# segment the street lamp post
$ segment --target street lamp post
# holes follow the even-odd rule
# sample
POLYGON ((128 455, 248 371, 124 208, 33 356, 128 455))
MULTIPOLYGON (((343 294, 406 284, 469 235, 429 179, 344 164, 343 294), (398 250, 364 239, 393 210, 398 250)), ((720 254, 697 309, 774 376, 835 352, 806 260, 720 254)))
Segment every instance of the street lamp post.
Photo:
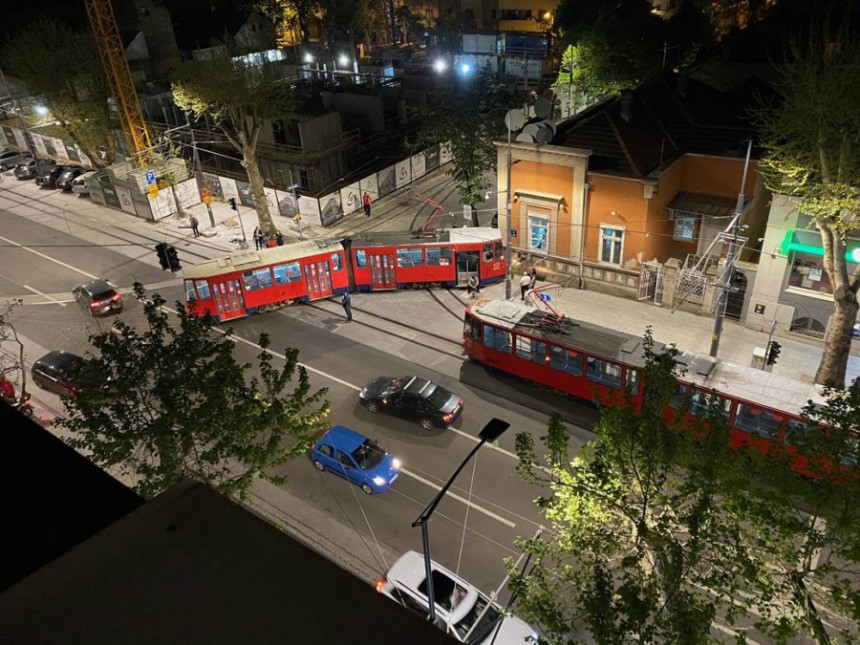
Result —
POLYGON ((492 418, 479 433, 480 440, 460 464, 453 474, 415 521, 411 524, 413 528, 420 526, 421 528, 423 551, 425 563, 426 585, 429 607, 428 619, 433 622, 436 618, 432 571, 427 523, 441 500, 464 467, 487 441, 494 441, 509 428, 510 424, 502 419, 492 418))
POLYGON ((507 140, 506 166, 507 171, 506 208, 506 250, 505 254, 506 264, 506 274, 505 291, 506 299, 510 300, 512 296, 512 223, 511 219, 512 207, 512 198, 511 194, 512 180, 511 174, 512 170, 511 129, 511 124, 507 124, 507 118, 506 116, 507 140))

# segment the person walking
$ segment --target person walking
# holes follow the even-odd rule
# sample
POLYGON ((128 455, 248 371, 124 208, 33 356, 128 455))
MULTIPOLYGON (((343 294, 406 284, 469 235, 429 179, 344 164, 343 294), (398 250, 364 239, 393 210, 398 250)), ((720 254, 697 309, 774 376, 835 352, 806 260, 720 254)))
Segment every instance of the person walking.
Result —
POLYGON ((280 231, 276 231, 275 237, 277 245, 278 246, 282 246, 284 245, 284 241, 282 233, 280 231))
POLYGON ((372 201, 369 193, 365 192, 363 198, 363 208, 367 218, 371 217, 371 205, 372 201))
POLYGON ((529 290, 532 280, 530 275, 526 271, 520 279, 521 295, 521 300, 525 300, 525 293, 529 290))
POLYGON ((479 294, 480 290, 480 284, 479 280, 477 276, 473 274, 468 281, 468 293, 470 297, 474 298, 479 294))
POLYGON ((529 289, 533 290, 534 289, 535 289, 538 278, 538 275, 536 271, 536 268, 533 268, 531 272, 530 277, 529 289))
POLYGON ((346 316, 348 322, 352 321, 351 302, 351 296, 349 290, 346 290, 343 294, 341 304, 344 309, 346 316))
POLYGON ((255 242, 255 246, 258 251, 264 248, 263 235, 261 228, 257 226, 254 231, 253 236, 255 242))
POLYGON ((199 222, 195 215, 191 215, 190 222, 194 237, 196 238, 200 236, 199 227, 199 222))

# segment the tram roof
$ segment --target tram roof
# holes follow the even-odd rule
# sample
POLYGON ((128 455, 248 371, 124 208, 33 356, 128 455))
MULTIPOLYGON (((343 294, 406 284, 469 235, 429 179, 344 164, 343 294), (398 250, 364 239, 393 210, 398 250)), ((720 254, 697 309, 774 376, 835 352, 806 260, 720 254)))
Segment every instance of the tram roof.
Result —
MULTIPOLYGON (((559 324, 546 324, 546 312, 516 301, 496 300, 481 300, 472 305, 471 310, 478 316, 500 327, 541 338, 556 344, 570 346, 629 365, 641 367, 645 364, 643 338, 567 317, 559 324)), ((706 389, 714 389, 733 398, 744 400, 798 415, 810 400, 819 405, 827 402, 813 383, 804 382, 745 366, 738 365, 691 352, 682 351, 676 360, 683 371, 682 380, 706 389)), ((666 348, 666 344, 655 340, 654 351, 659 352, 666 348)))
POLYGON ((253 270, 258 267, 293 261, 318 253, 331 252, 344 250, 338 239, 320 239, 317 240, 297 242, 265 249, 235 253, 222 257, 202 262, 183 270, 183 277, 190 279, 209 278, 241 271, 253 270))
POLYGON ((374 247, 396 245, 441 244, 472 243, 482 243, 500 239, 499 229, 486 227, 469 227, 465 228, 447 229, 437 231, 434 235, 421 235, 411 232, 371 232, 355 234, 350 236, 353 248, 374 247))

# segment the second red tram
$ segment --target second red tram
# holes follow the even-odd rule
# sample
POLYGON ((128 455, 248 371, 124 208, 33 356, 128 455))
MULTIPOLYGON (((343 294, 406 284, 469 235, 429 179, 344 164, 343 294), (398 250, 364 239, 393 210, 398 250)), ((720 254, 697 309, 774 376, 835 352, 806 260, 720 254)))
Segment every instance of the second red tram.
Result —
MULTIPOLYGON (((639 369, 644 366, 643 340, 638 337, 538 309, 522 303, 502 300, 480 300, 468 306, 465 317, 463 347, 470 359, 492 369, 558 390, 585 400, 603 403, 614 400, 629 386, 636 404, 641 403, 645 388, 639 387, 639 369)), ((800 415, 809 400, 822 406, 826 401, 812 384, 804 383, 752 368, 719 361, 710 357, 684 352, 677 357, 680 366, 686 370, 666 411, 668 421, 684 410, 694 413, 708 404, 718 404, 730 426, 732 447, 753 446, 763 453, 775 442, 793 456, 793 468, 802 474, 811 474, 806 467, 807 459, 796 451, 797 433, 808 429, 800 415)), ((842 467, 857 468, 856 455, 848 454, 843 459, 842 467)), ((655 352, 665 347, 655 342, 655 352)))

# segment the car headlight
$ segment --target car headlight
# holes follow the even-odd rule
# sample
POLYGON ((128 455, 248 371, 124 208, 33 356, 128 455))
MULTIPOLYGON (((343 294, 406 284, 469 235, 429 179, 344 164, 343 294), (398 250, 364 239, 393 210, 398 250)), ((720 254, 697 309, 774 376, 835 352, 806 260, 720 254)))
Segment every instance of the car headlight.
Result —
POLYGON ((386 481, 383 477, 379 476, 375 476, 372 481, 375 485, 379 486, 383 486, 386 482, 386 481))
POLYGON ((392 467, 395 469, 399 470, 401 466, 401 462, 400 460, 395 458, 392 462, 392 467))

